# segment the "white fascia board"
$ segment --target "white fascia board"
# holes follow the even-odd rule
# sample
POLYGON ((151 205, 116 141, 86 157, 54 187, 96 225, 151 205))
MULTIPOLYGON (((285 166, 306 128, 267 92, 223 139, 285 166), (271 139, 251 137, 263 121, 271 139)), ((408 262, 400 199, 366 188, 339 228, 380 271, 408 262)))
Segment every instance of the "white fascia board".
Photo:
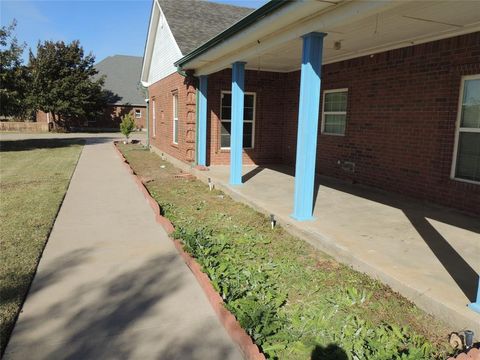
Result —
MULTIPOLYGON (((261 22, 251 27, 248 32, 242 32, 227 40, 214 51, 210 51, 193 60, 186 68, 195 70, 195 75, 207 75, 228 67, 231 63, 249 58, 258 54, 264 53, 273 48, 284 43, 297 39, 310 32, 316 31, 327 32, 335 26, 348 24, 382 11, 401 5, 403 2, 392 0, 384 1, 346 1, 336 4, 320 2, 298 2, 305 6, 311 3, 316 6, 315 10, 308 6, 308 14, 314 14, 309 16, 304 16, 299 20, 289 21, 297 17, 288 16, 288 21, 281 17, 282 22, 268 24, 261 22), (241 47, 236 37, 242 37, 242 43, 248 44, 241 47), (263 37, 261 29, 268 29, 268 35, 263 37), (207 60, 214 58, 218 56, 215 60, 207 60)), ((286 7, 291 16, 293 10, 291 7, 286 7)))
POLYGON ((152 54, 153 46, 155 42, 156 28, 157 28, 158 24, 159 14, 159 6, 157 0, 153 0, 149 26, 146 43, 143 59, 141 78, 142 83, 148 80, 148 76, 150 68, 152 54), (155 29, 155 30, 152 34, 152 29, 155 29))
POLYGON ((154 12, 154 27, 152 25, 149 52, 147 60, 148 62, 148 67, 145 67, 145 72, 143 75, 142 80, 147 83, 152 84, 168 76, 177 71, 177 69, 174 65, 174 62, 182 57, 182 52, 171 30, 166 17, 160 5, 157 0, 155 0, 156 6, 154 12))
POLYGON ((319 6, 323 9, 333 5, 332 2, 308 1, 292 1, 275 12, 258 21, 254 24, 239 32, 228 39, 224 40, 221 44, 215 46, 183 66, 184 69, 195 69, 207 62, 212 61, 208 59, 217 59, 231 52, 238 52, 245 47, 251 47, 253 42, 261 41, 264 37, 268 37, 277 29, 288 23, 297 21, 313 12, 318 12, 319 6))

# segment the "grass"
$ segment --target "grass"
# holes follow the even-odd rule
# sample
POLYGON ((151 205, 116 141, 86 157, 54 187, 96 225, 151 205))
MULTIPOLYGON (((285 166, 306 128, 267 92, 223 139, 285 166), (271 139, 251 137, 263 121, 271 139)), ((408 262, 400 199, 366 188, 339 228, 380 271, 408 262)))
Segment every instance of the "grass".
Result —
MULTIPOLYGON (((173 176, 180 171, 169 163, 161 160, 157 155, 140 150, 140 145, 119 145, 120 149, 138 175, 150 179, 147 186, 152 195, 161 206, 166 217, 170 219, 183 239, 187 251, 194 254, 222 294, 222 280, 228 288, 239 274, 229 278, 223 273, 233 266, 233 273, 244 274, 256 268, 263 277, 243 278, 239 286, 248 282, 251 289, 247 289, 243 299, 225 296, 227 305, 235 314, 244 327, 250 326, 248 320, 242 320, 247 308, 253 312, 260 296, 255 291, 285 298, 267 318, 260 313, 260 321, 275 323, 263 335, 247 330, 267 354, 271 358, 289 359, 444 359, 450 350, 446 344, 447 329, 441 323, 383 284, 338 262, 299 239, 292 236, 280 227, 270 230, 268 218, 249 207, 234 201, 220 191, 208 191, 208 187, 198 180, 178 179, 173 176), (246 305, 245 299, 253 297, 256 301, 246 305), (264 287, 254 283, 258 280, 267 283, 264 287)), ((226 289, 227 294, 233 289, 226 289)))
POLYGON ((83 142, 78 140, 40 139, 36 140, 16 140, 0 142, 0 186, 2 190, 0 196, 0 281, 1 285, 0 308, 0 353, 4 352, 8 340, 36 270, 38 263, 66 191, 81 151, 83 142))

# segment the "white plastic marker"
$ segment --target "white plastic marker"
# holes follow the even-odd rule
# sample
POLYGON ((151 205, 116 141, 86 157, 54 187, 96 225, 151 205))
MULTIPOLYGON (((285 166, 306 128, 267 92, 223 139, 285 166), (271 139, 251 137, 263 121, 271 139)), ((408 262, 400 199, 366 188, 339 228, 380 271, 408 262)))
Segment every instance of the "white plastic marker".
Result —
POLYGON ((271 229, 273 230, 275 226, 276 222, 275 219, 274 214, 270 214, 271 229))

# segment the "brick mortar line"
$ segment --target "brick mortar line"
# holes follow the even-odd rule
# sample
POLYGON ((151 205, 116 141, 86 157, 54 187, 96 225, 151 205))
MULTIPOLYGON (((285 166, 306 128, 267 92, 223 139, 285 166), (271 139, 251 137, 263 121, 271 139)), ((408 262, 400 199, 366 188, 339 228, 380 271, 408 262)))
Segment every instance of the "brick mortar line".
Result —
POLYGON ((261 352, 258 347, 240 324, 233 314, 225 308, 223 299, 215 290, 208 277, 201 269, 200 265, 191 255, 184 251, 183 247, 180 241, 174 239, 169 235, 175 231, 174 225, 168 219, 161 215, 160 206, 151 195, 145 185, 131 167, 126 159, 117 147, 117 141, 113 141, 113 147, 127 170, 132 176, 134 180, 155 214, 155 219, 164 229, 174 244, 176 249, 197 280, 212 307, 220 322, 225 329, 232 340, 240 349, 245 358, 249 360, 266 360, 265 356, 261 352))

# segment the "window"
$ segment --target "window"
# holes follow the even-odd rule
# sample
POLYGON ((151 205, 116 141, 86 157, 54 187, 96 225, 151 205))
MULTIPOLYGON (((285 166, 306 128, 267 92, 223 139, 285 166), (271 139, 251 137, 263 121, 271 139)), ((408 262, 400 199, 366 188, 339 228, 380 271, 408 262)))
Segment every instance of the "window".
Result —
POLYGON ((459 106, 457 117, 457 124, 455 148, 454 159, 452 169, 452 178, 478 183, 480 182, 480 73, 479 75, 467 76, 462 78, 460 93, 459 106))
POLYGON ((152 137, 155 137, 156 135, 156 112, 155 103, 155 99, 152 99, 151 103, 152 109, 152 137))
POLYGON ((174 93, 173 96, 173 142, 174 144, 178 144, 178 93, 174 93))
MULTIPOLYGON (((255 101, 256 93, 244 93, 244 113, 243 136, 243 148, 250 149, 254 147, 254 130, 255 108, 255 101)), ((221 96, 221 124, 220 143, 222 149, 230 149, 231 127, 231 92, 222 91, 221 96)))
POLYGON ((135 118, 141 118, 141 110, 139 109, 135 109, 135 118))
POLYGON ((324 91, 322 106, 322 126, 321 130, 323 134, 336 135, 345 135, 347 103, 348 89, 336 89, 334 90, 328 90, 324 91))

